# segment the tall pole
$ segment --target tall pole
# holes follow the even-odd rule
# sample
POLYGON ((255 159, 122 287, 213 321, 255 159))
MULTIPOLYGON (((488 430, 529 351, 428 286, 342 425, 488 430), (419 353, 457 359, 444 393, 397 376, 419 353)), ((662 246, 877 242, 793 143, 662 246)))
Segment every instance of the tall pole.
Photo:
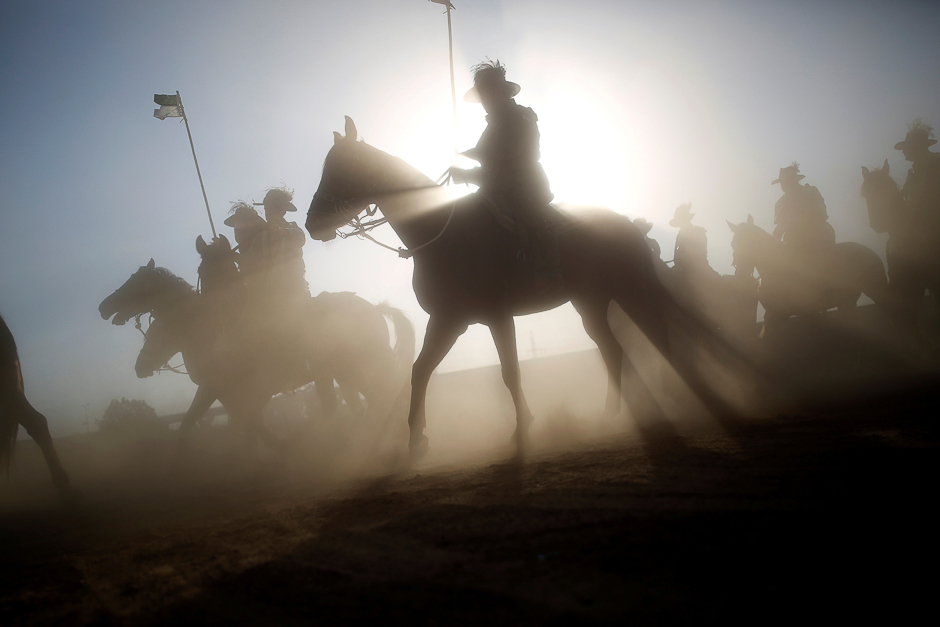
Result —
POLYGON ((187 131, 197 173, 205 203, 212 233, 214 238, 217 238, 217 234, 214 226, 208 201, 196 155, 190 129, 179 91, 176 92, 178 98, 179 106, 187 131))
POLYGON ((452 31, 451 10, 455 8, 449 0, 429 0, 434 3, 445 5, 447 18, 449 50, 450 74, 452 97, 454 135, 454 152, 458 153, 457 142, 457 100, 456 96, 453 51, 452 31))

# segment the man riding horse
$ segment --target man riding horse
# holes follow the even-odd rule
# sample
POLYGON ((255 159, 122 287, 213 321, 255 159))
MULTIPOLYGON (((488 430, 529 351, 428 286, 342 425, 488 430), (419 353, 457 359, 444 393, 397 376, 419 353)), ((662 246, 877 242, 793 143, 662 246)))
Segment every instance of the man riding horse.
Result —
POLYGON ((555 231, 556 214, 549 204, 554 198, 546 175, 540 163, 538 118, 533 109, 516 104, 514 97, 522 89, 518 84, 506 81, 506 68, 497 61, 477 64, 472 68, 474 85, 464 96, 464 101, 481 103, 486 113, 487 125, 476 146, 462 154, 482 164, 480 168, 470 169, 451 168, 450 172, 455 183, 471 183, 480 187, 480 193, 501 220, 510 222, 519 233, 521 251, 535 266, 538 274, 537 281, 547 286, 560 283, 558 247, 555 231))
POLYGON ((895 144, 895 149, 901 151, 907 161, 912 164, 901 193, 919 220, 923 220, 934 232, 940 224, 940 154, 929 151, 929 147, 937 143, 933 136, 933 128, 918 119, 911 124, 904 140, 895 144))
POLYGON ((793 249, 797 249, 805 253, 813 253, 827 250, 836 243, 834 231, 829 222, 825 202, 819 191, 816 187, 799 183, 805 176, 799 173, 799 164, 795 162, 788 166, 780 169, 778 178, 770 183, 774 185, 779 183, 784 194, 776 203, 773 235, 793 249))

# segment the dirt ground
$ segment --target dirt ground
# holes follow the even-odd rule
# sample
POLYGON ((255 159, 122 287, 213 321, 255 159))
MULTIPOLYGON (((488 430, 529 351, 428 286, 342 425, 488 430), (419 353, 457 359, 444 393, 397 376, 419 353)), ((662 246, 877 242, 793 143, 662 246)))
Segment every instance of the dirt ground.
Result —
POLYGON ((523 459, 494 456, 407 469, 393 460, 340 473, 327 445, 301 463, 265 454, 234 464, 230 449, 206 444, 225 431, 207 431, 182 463, 160 438, 122 448, 124 457, 102 460, 102 437, 63 439, 64 458, 83 459, 83 502, 66 509, 56 506, 30 442, 23 442, 0 515, 0 621, 4 624, 217 624, 341 624, 364 620, 422 624, 664 623, 737 620, 760 624, 812 618, 882 620, 907 623, 932 609, 937 580, 936 493, 940 388, 936 379, 923 379, 806 412, 725 422, 716 430, 683 435, 666 420, 645 419, 613 435, 592 433, 562 447, 545 440, 523 459))

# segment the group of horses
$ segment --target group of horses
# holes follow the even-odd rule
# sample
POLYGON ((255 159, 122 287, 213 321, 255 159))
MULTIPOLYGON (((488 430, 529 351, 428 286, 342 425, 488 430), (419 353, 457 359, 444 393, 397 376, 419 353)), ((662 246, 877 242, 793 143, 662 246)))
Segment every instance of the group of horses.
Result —
MULTIPOLYGON (((100 315, 118 325, 149 313, 152 319, 136 364, 137 376, 150 376, 178 352, 198 389, 181 425, 181 438, 217 399, 251 433, 276 448, 282 445, 264 426, 261 410, 273 395, 313 382, 327 415, 338 405, 334 381, 355 414, 363 397, 368 411, 387 413, 410 383, 409 448, 413 460, 427 452, 425 401, 430 375, 470 324, 483 323, 490 329, 516 413, 515 446, 522 451, 533 416, 522 390, 513 318, 571 303, 580 315, 586 332, 597 344, 609 375, 605 414, 616 415, 621 409, 621 374, 631 365, 607 318, 612 303, 619 305, 710 411, 730 416, 738 411, 710 382, 706 373, 675 346, 675 328, 680 328, 743 370, 756 371, 734 337, 755 328, 757 298, 765 308, 765 334, 772 336, 789 316, 818 314, 834 307, 850 314, 862 293, 889 308, 900 325, 909 325, 925 292, 940 287, 936 232, 918 223, 885 165, 879 169, 863 168, 863 187, 873 230, 888 233, 887 258, 891 282, 877 253, 857 243, 839 243, 822 258, 789 249, 749 219, 732 225, 735 277, 723 277, 709 290, 719 298, 689 298, 669 283, 643 232, 628 218, 607 208, 583 208, 558 214, 556 232, 562 289, 535 289, 530 266, 519 252, 519 236, 504 227, 477 193, 453 200, 439 185, 405 162, 358 140, 354 122, 347 116, 345 135, 336 132, 304 225, 314 240, 329 241, 347 224, 366 236, 370 225, 388 222, 405 246, 400 254, 414 259, 413 287, 419 304, 430 316, 422 349, 413 361, 414 329, 403 313, 385 304, 373 305, 351 293, 325 293, 309 298, 285 316, 250 301, 228 240, 223 236, 208 244, 198 238, 200 290, 150 260, 99 305, 100 315), (358 216, 374 207, 385 217, 365 223, 358 216), (392 321, 397 339, 393 350, 385 317, 392 321)), ((7 459, 15 439, 10 424, 24 424, 45 452, 57 486, 68 486, 41 418, 25 401, 12 336, 4 340, 0 461, 7 459)))
MULTIPOLYGON (((409 420, 411 453, 418 457, 428 449, 424 403, 430 375, 470 323, 489 325, 499 355, 503 378, 513 398, 516 414, 516 442, 521 449, 532 417, 521 388, 513 316, 543 311, 570 301, 581 316, 586 331, 597 344, 607 368, 609 380, 605 413, 617 413, 621 403, 621 377, 625 356, 608 322, 608 306, 613 302, 620 306, 712 412, 736 412, 709 384, 703 373, 670 343, 670 327, 679 323, 738 360, 749 360, 714 331, 715 320, 699 314, 665 288, 643 232, 626 217, 604 208, 583 209, 564 215, 556 231, 564 291, 545 293, 519 288, 519 278, 528 271, 520 260, 517 236, 500 226, 478 193, 452 202, 434 194, 435 182, 401 160, 358 140, 354 122, 346 117, 345 135, 334 133, 334 143, 325 160, 320 185, 311 202, 305 227, 314 239, 327 241, 336 237, 337 228, 351 224, 364 232, 358 216, 370 207, 378 207, 414 259, 413 286, 420 305, 430 315, 424 345, 414 365, 409 420)), ((936 233, 915 221, 885 163, 881 170, 863 168, 864 192, 873 229, 890 234, 887 254, 891 283, 879 256, 859 243, 840 243, 820 256, 790 249, 752 221, 731 224, 736 275, 751 278, 756 268, 760 276, 759 298, 766 310, 764 336, 773 336, 790 315, 815 315, 835 307, 849 316, 863 293, 889 309, 893 318, 905 327, 927 289, 935 293, 940 275, 936 233)), ((753 302, 746 284, 737 291, 747 310, 753 302)))
POLYGON ((354 414, 387 414, 407 382, 414 349, 414 327, 403 312, 385 303, 376 306, 351 293, 322 293, 285 306, 278 302, 266 302, 251 291, 238 271, 230 242, 223 236, 208 244, 197 238, 197 249, 201 255, 199 291, 165 268, 156 267, 152 259, 98 306, 101 317, 119 325, 146 313, 153 317, 135 366, 138 377, 151 376, 177 353, 181 353, 189 376, 198 388, 179 429, 182 442, 196 422, 217 399, 234 422, 244 425, 247 433, 278 449, 283 445, 264 425, 263 409, 272 396, 314 382, 324 416, 332 415, 338 405, 336 385, 354 414), (397 339, 392 349, 386 317, 392 321, 397 339))

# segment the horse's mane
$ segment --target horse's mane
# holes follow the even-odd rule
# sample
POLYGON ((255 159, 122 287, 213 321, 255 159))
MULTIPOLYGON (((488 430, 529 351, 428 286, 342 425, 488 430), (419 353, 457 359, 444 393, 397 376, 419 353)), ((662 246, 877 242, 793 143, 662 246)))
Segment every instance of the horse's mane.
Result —
POLYGON ((176 275, 165 267, 157 267, 152 270, 156 274, 168 284, 173 287, 176 287, 180 289, 185 289, 191 292, 195 292, 195 288, 184 279, 176 275))

